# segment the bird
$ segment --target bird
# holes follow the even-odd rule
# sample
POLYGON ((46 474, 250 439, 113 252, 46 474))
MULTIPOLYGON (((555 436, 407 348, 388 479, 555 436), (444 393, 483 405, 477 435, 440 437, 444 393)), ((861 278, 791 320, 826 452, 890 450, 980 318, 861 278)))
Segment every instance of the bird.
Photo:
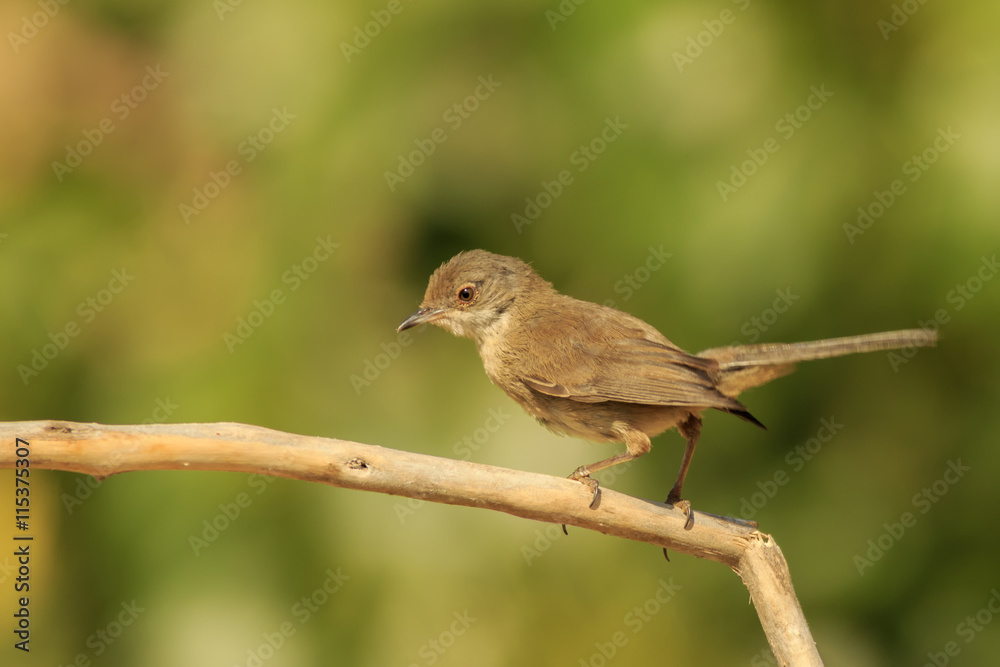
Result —
POLYGON ((420 307, 397 327, 397 332, 428 323, 475 342, 488 378, 541 424, 554 432, 590 441, 624 443, 625 451, 577 468, 569 477, 584 484, 591 492, 590 507, 599 506, 600 486, 592 473, 638 458, 651 450, 651 438, 675 427, 687 443, 678 472, 666 501, 687 514, 686 529, 694 522, 689 500, 683 498, 683 487, 701 432, 703 412, 710 409, 730 414, 763 429, 764 425, 737 399, 742 392, 793 372, 796 362, 872 351, 936 345, 936 331, 912 329, 788 344, 772 343, 715 347, 692 355, 674 344, 650 324, 621 310, 562 294, 523 260, 478 249, 459 253, 432 272, 420 307))

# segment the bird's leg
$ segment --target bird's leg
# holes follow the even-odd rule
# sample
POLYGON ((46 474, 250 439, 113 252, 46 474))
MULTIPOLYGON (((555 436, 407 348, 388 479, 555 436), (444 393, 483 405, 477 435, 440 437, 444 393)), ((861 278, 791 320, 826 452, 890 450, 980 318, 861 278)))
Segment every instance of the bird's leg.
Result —
POLYGON ((692 460, 700 433, 702 421, 699 416, 692 413, 687 419, 678 425, 679 432, 687 441, 684 454, 675 483, 668 496, 666 502, 684 511, 688 518, 685 525, 685 529, 690 529, 693 525, 693 514, 689 500, 682 500, 682 490, 686 475, 692 460))
POLYGON ((603 460, 577 468, 569 477, 582 483, 592 490, 593 496, 590 506, 592 509, 597 507, 600 495, 600 489, 598 481, 589 476, 595 472, 637 458, 650 451, 651 445, 648 435, 629 426, 622 426, 618 429, 621 433, 623 441, 626 446, 626 451, 603 460))

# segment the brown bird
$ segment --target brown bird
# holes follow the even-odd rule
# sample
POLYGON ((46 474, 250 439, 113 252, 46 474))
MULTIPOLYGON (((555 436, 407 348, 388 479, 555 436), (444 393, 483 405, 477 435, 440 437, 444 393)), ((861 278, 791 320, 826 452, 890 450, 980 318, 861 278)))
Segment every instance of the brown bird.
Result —
POLYGON ((593 441, 624 443, 627 451, 576 469, 570 476, 593 490, 592 507, 599 502, 599 484, 590 474, 640 456, 651 450, 650 438, 676 426, 687 442, 679 473, 666 501, 686 511, 691 525, 690 502, 682 500, 682 488, 701 431, 701 412, 712 407, 764 428, 736 398, 741 392, 793 372, 795 362, 857 353, 936 344, 936 332, 917 329, 790 344, 762 344, 714 348, 692 355, 679 348, 649 324, 623 311, 560 294, 523 260, 474 249, 457 255, 433 272, 420 308, 398 326, 398 332, 428 322, 475 341, 488 377, 528 413, 552 431, 593 441))

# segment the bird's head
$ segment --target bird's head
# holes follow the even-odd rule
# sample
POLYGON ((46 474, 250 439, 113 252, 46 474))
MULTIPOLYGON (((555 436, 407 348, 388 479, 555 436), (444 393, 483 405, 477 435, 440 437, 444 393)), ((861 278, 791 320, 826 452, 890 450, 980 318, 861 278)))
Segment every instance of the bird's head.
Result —
POLYGON ((400 324, 397 332, 427 323, 435 324, 458 336, 471 338, 480 343, 489 336, 501 333, 517 309, 532 303, 540 291, 552 289, 550 284, 539 277, 528 264, 519 259, 495 254, 482 250, 471 250, 457 255, 442 265, 432 274, 420 308, 400 324))

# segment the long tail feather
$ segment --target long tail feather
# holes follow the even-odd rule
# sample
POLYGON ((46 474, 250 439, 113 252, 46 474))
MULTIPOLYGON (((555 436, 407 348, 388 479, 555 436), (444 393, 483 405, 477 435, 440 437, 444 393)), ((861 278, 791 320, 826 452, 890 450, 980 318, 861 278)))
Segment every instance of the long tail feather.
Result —
POLYGON ((762 344, 716 348, 703 351, 698 356, 715 360, 719 366, 718 390, 733 399, 745 390, 762 385, 792 372, 797 362, 841 356, 852 354, 911 347, 924 347, 936 345, 937 332, 920 329, 915 329, 788 344, 762 344))
POLYGON ((776 365, 862 353, 911 347, 927 347, 936 345, 937 332, 921 329, 912 329, 788 344, 774 343, 714 348, 701 352, 697 356, 712 358, 718 362, 721 370, 725 370, 749 366, 776 365))

